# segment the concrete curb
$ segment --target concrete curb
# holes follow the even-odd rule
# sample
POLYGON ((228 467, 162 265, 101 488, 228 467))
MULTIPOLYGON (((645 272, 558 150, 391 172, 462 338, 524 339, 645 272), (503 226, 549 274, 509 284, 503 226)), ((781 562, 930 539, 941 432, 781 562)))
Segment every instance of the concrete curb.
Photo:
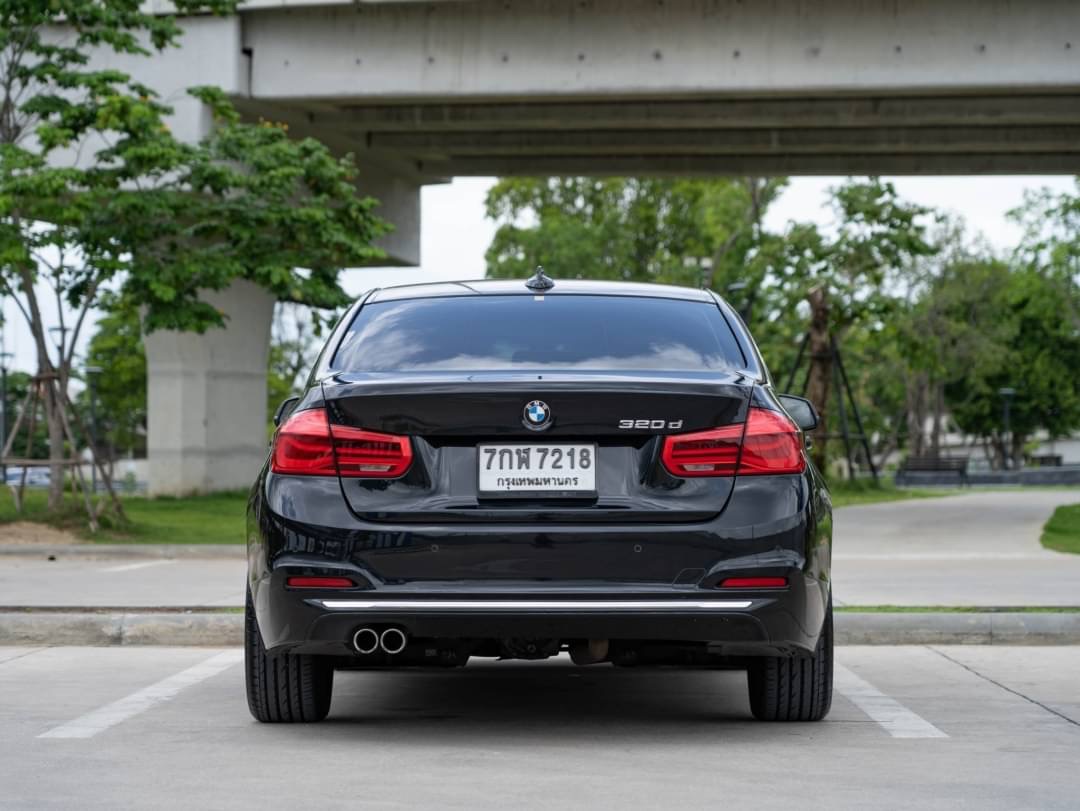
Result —
MULTIPOLYGON (((96 646, 138 645, 223 647, 243 644, 243 615, 237 612, 223 612, 210 609, 182 610, 61 610, 5 609, 0 612, 0 645, 63 645, 96 646)), ((1011 612, 963 613, 843 613, 835 616, 836 643, 842 645, 911 645, 944 644, 1013 645, 1080 645, 1080 613, 1033 613, 1011 612)))
POLYGON ((42 559, 108 559, 117 558, 140 559, 245 559, 247 553, 245 544, 85 544, 42 545, 33 544, 17 545, 0 545, 0 557, 42 559))
POLYGON ((835 614, 836 644, 902 645, 906 644, 1053 645, 1080 644, 1080 613, 1074 612, 968 612, 912 613, 843 612, 835 614))
POLYGON ((0 645, 46 645, 89 646, 146 645, 171 646, 238 646, 243 642, 243 615, 239 613, 211 612, 187 613, 143 612, 37 611, 0 611, 0 645))

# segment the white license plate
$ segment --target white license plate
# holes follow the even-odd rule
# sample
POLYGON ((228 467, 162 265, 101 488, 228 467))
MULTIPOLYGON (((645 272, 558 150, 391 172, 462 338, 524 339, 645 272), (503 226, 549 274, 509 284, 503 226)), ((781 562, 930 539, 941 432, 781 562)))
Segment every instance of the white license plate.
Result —
POLYGON ((596 491, 595 476, 597 449, 595 444, 516 444, 491 444, 478 446, 478 488, 481 493, 515 493, 570 494, 592 493, 596 491))

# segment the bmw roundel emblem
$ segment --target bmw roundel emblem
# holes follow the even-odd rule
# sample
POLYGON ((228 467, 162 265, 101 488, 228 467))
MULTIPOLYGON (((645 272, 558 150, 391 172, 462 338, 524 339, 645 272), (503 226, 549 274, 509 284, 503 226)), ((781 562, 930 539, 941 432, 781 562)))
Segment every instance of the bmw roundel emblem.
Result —
POLYGON ((523 421, 526 427, 532 430, 542 430, 550 427, 551 413, 549 406, 541 400, 534 400, 526 404, 523 413, 523 421))

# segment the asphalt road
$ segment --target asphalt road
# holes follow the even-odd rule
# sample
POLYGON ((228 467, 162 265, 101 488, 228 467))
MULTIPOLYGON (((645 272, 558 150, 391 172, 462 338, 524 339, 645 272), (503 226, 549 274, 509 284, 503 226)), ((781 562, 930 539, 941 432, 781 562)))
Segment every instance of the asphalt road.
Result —
POLYGON ((455 671, 340 673, 329 721, 313 726, 263 726, 250 720, 244 701, 239 651, 157 648, 0 648, 0 809, 46 809, 495 808, 768 808, 1075 809, 1080 791, 1080 648, 844 647, 837 652, 841 664, 832 714, 822 724, 763 724, 750 720, 743 674, 735 672, 572 667, 568 662, 482 664, 455 671))

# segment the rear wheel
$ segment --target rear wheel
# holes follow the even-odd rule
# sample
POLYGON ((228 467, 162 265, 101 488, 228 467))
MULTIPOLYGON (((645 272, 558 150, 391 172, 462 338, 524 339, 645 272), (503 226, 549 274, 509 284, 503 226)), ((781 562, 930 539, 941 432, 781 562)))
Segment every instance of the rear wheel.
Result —
POLYGON ((831 599, 815 653, 809 657, 786 658, 782 657, 762 657, 754 661, 748 670, 748 686, 752 713, 757 719, 767 721, 819 721, 827 715, 831 706, 833 675, 833 616, 831 599))
POLYGON ((279 723, 320 721, 326 717, 330 707, 333 684, 333 667, 324 657, 300 654, 288 654, 268 655, 257 624, 251 594, 248 590, 245 611, 245 669, 248 706, 253 717, 262 722, 279 723))

